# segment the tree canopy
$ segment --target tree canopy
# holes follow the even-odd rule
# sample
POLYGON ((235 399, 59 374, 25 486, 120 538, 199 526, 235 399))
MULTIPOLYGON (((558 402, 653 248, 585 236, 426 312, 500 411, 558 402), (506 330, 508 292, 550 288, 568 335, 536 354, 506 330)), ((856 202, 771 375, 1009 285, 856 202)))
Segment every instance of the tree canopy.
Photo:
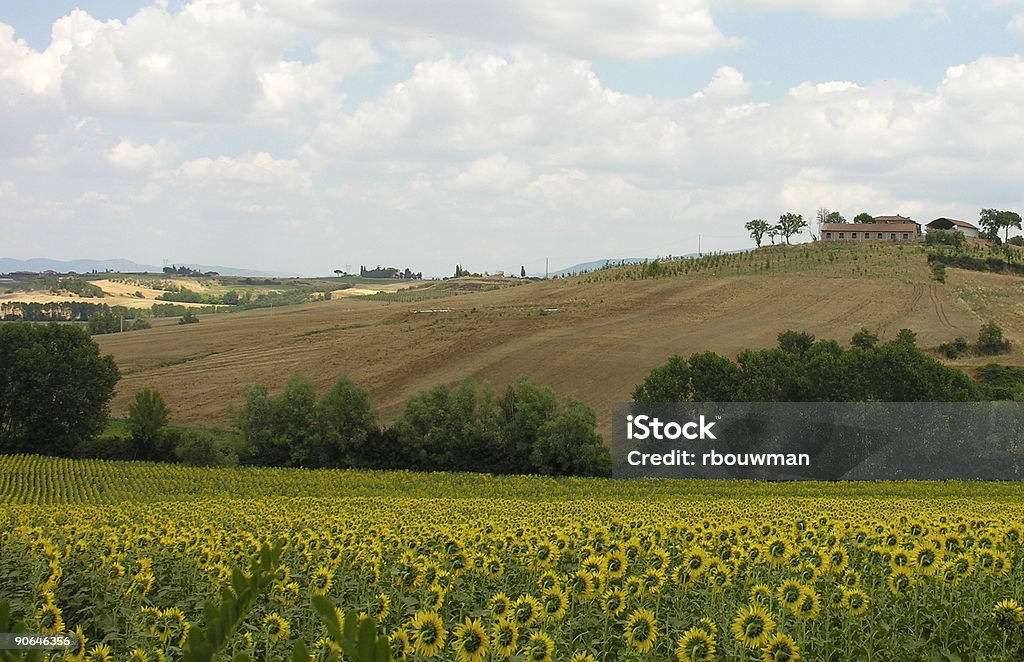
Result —
POLYGON ((35 453, 64 456, 73 455, 76 446, 102 432, 108 417, 108 404, 120 374, 111 356, 101 356, 98 347, 83 329, 74 325, 9 323, 0 325, 0 453, 35 453))

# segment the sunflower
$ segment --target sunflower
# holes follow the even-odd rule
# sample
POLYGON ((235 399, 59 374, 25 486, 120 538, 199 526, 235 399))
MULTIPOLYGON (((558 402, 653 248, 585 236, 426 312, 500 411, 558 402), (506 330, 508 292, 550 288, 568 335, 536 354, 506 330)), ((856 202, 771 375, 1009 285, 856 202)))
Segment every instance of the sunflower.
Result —
POLYGON ((288 639, 290 632, 290 626, 288 621, 280 616, 277 612, 272 612, 264 617, 263 622, 267 635, 269 641, 282 641, 288 639))
POLYGON ((610 580, 620 580, 625 574, 629 565, 625 552, 621 548, 612 551, 607 554, 605 564, 607 575, 610 580))
POLYGON ((911 588, 916 584, 916 580, 910 570, 905 567, 897 567, 890 572, 886 579, 886 583, 890 593, 897 597, 905 597, 911 588))
POLYGON ((63 632, 65 628, 62 616, 62 611, 52 602, 47 600, 35 611, 34 615, 38 622, 41 631, 50 634, 55 634, 63 632))
POLYGON ((578 651, 570 658, 569 662, 597 662, 597 660, 592 653, 584 651, 578 651))
POLYGON ((801 659, 797 645, 792 638, 785 634, 781 633, 776 633, 767 640, 762 648, 762 653, 761 658, 762 662, 795 662, 801 659))
POLYGON ((1009 599, 1004 599, 996 604, 991 614, 996 627, 1003 632, 1011 632, 1021 627, 1024 622, 1024 609, 1015 600, 1009 599))
POLYGON ((666 580, 665 572, 663 569, 653 567, 646 570, 642 577, 644 588, 647 594, 652 597, 660 593, 661 589, 664 585, 666 580))
POLYGON ((98 643, 91 648, 85 658, 86 662, 108 662, 111 658, 111 653, 110 649, 106 644, 98 643))
POLYGON ((388 637, 389 645, 392 658, 399 661, 403 661, 413 654, 414 650, 410 643, 408 635, 404 628, 398 628, 388 637))
POLYGON ((88 640, 83 631, 81 625, 76 625, 73 635, 73 647, 67 650, 66 655, 68 660, 75 662, 80 662, 84 659, 86 652, 86 645, 88 640))
POLYGON ((559 585, 561 582, 557 573, 552 570, 546 570, 537 578, 536 585, 539 590, 545 590, 559 585))
POLYGON ((542 612, 541 606, 538 600, 531 595, 522 595, 513 602, 511 606, 511 613, 512 619, 518 627, 524 628, 528 628, 535 622, 542 612))
POLYGON ((714 658, 716 651, 715 638, 703 629, 695 627, 689 629, 678 638, 675 650, 676 660, 680 662, 711 662, 714 658))
POLYGON ((371 602, 367 610, 367 614, 379 622, 387 618, 390 613, 391 599, 386 593, 378 593, 371 602))
POLYGON ((613 618, 619 615, 626 607, 626 594, 622 589, 617 588, 606 591, 600 599, 601 610, 608 616, 613 618))
POLYGON ((487 633, 482 626, 479 618, 473 619, 466 617, 462 623, 455 627, 453 631, 452 646, 456 654, 456 662, 478 662, 484 658, 488 651, 489 639, 487 633))
POLYGON ((752 649, 758 648, 766 643, 775 627, 775 624, 768 612, 757 606, 742 607, 738 612, 731 625, 731 629, 737 641, 746 647, 752 649))
POLYGON ((500 620, 491 627, 491 639, 493 651, 496 656, 500 658, 508 658, 515 652, 515 648, 518 637, 518 628, 515 623, 507 620, 500 620))
POLYGON ((706 632, 713 641, 716 641, 718 636, 718 627, 712 619, 708 617, 703 617, 696 623, 695 627, 706 632))
POLYGON ((821 604, 820 595, 813 587, 805 586, 802 590, 801 595, 795 610, 793 610, 793 614, 798 618, 802 620, 813 620, 820 612, 821 604))
POLYGON ((323 596, 327 594, 333 582, 333 574, 328 568, 321 566, 316 569, 312 574, 310 578, 310 588, 313 595, 318 596, 323 596))
POLYGON ((543 591, 540 600, 542 608, 542 616, 545 621, 552 622, 561 620, 565 615, 569 602, 568 597, 563 589, 556 586, 543 591))
POLYGON ((781 604, 791 611, 795 612, 800 600, 804 586, 796 580, 788 579, 778 587, 777 592, 781 604))
POLYGON ((511 604, 510 600, 504 592, 500 592, 491 597, 488 607, 489 611, 494 617, 499 619, 505 617, 509 611, 511 604))
POLYGON ((751 589, 749 601, 751 605, 759 605, 767 610, 771 610, 773 597, 771 589, 767 585, 759 583, 754 585, 751 589))
POLYGON ((415 652, 422 657, 432 657, 443 649, 448 634, 443 625, 442 621, 436 612, 428 611, 420 611, 412 618, 411 627, 415 652))
POLYGON ((867 611, 869 603, 869 599, 866 593, 859 589, 848 589, 843 592, 843 596, 841 606, 849 611, 852 616, 859 616, 863 614, 867 611))
POLYGON ((148 662, 149 658, 145 651, 140 648, 134 648, 129 655, 129 659, 133 662, 148 662))
POLYGON ((626 621, 624 633, 627 646, 640 653, 644 653, 650 650, 653 646, 658 634, 657 623, 652 612, 645 609, 638 609, 633 611, 626 621))
POLYGON ((570 576, 569 587, 572 593, 577 599, 585 601, 597 598, 600 594, 598 585, 595 574, 584 570, 578 570, 570 576))
POLYGON ((483 569, 485 574, 492 579, 496 579, 502 575, 504 570, 504 566, 501 560, 493 555, 486 558, 483 569))
POLYGON ((532 662, 551 662, 554 651, 554 643, 550 636, 542 631, 532 633, 524 648, 523 652, 527 661, 532 662))
POLYGON ((914 566, 920 574, 927 576, 934 575, 940 566, 941 556, 941 552, 937 544, 930 541, 915 546, 910 555, 911 561, 914 566))
POLYGON ((428 587, 425 596, 422 601, 424 608, 431 611, 439 611, 443 605, 446 594, 445 589, 438 584, 433 584, 428 587))

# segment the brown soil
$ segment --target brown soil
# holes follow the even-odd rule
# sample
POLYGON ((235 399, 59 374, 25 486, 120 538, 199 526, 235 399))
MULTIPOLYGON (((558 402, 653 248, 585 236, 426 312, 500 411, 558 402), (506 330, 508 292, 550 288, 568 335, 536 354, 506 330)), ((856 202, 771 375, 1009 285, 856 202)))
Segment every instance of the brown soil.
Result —
MULTIPOLYGON (((651 280, 586 283, 575 280, 549 281, 414 303, 368 301, 350 297, 276 309, 201 316, 201 323, 96 337, 104 352, 112 354, 123 373, 112 408, 114 415, 123 415, 134 392, 146 388, 157 388, 168 402, 174 423, 227 423, 228 405, 240 406, 247 388, 258 383, 277 391, 292 372, 311 377, 322 392, 342 373, 369 389, 372 401, 386 420, 398 415, 410 393, 441 383, 454 383, 466 377, 490 382, 498 390, 521 375, 584 401, 596 410, 600 434, 609 439, 611 403, 627 401, 634 386, 671 355, 710 350, 732 357, 742 349, 774 346, 777 333, 792 328, 845 343, 862 326, 891 339, 901 327, 917 331, 919 347, 930 348, 960 335, 973 342, 984 319, 995 318, 1018 349, 1024 336, 1024 279, 949 269, 947 285, 928 282, 923 265, 920 278, 901 281, 794 274, 705 277, 687 276, 651 280), (972 287, 983 292, 1008 289, 1017 293, 999 297, 971 296, 972 287)), ((1019 349, 999 362, 1024 364, 1019 349)))

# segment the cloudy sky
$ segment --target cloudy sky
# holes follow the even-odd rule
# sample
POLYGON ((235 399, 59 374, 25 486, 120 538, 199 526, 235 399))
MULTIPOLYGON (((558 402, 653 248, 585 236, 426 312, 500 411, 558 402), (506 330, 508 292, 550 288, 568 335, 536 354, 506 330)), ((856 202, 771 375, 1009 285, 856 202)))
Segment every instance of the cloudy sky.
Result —
POLYGON ((822 205, 847 215, 901 213, 926 222, 940 215, 976 221, 981 207, 1024 209, 1024 0, 522 0, 494 3, 478 0, 93 0, 0 1, 0 257, 126 258, 145 263, 204 263, 313 275, 380 263, 447 276, 457 263, 476 271, 558 268, 598 258, 680 254, 697 250, 730 250, 752 245, 743 223, 792 211, 811 219, 822 205))

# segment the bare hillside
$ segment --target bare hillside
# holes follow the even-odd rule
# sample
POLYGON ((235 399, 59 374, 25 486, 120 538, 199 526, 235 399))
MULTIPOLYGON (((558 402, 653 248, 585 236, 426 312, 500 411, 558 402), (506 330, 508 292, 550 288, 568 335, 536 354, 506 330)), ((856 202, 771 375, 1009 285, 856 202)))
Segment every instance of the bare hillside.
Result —
MULTIPOLYGON (((946 284, 932 283, 922 249, 835 250, 822 245, 770 249, 680 275, 643 278, 639 267, 503 289, 407 303, 347 298, 276 309, 203 316, 201 323, 97 337, 103 351, 113 354, 123 373, 112 410, 122 415, 136 390, 155 387, 164 395, 176 423, 226 423, 228 405, 240 405, 247 387, 259 383, 278 390, 292 372, 309 375, 323 390, 342 373, 370 389, 372 400, 386 419, 399 413, 407 396, 420 389, 469 377, 501 387, 521 375, 587 402, 597 411, 600 432, 608 438, 611 403, 628 400, 633 386, 670 355, 712 350, 732 357, 742 349, 772 346, 779 331, 794 329, 845 342, 862 326, 890 339, 901 327, 917 331, 919 345, 928 349, 959 335, 973 341, 983 320, 996 318, 1018 349, 1000 362, 1024 364, 1024 278, 949 269, 946 284)), ((988 361, 965 359, 967 366, 988 361)))

